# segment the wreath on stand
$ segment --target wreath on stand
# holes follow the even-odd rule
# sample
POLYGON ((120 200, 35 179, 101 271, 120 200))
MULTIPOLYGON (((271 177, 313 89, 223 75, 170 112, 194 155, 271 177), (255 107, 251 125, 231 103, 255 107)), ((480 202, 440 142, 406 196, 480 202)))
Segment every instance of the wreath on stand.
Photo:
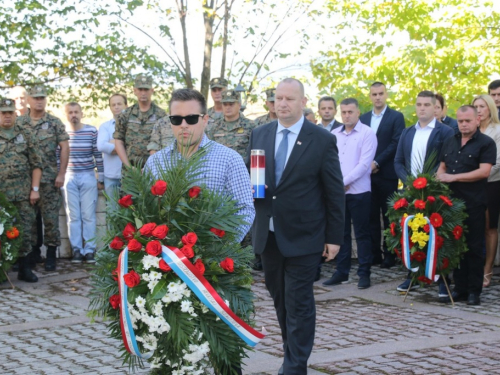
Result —
POLYGON ((462 200, 451 198, 449 187, 436 179, 430 174, 423 173, 417 176, 408 177, 407 186, 401 191, 395 194, 389 201, 389 206, 387 214, 390 222, 390 227, 384 231, 385 240, 389 250, 396 254, 406 268, 411 271, 412 284, 417 283, 421 285, 430 284, 441 277, 445 278, 452 270, 458 267, 462 256, 467 250, 465 235, 467 230, 463 223, 467 215, 465 211, 465 205, 462 200))
POLYGON ((201 149, 188 159, 173 154, 170 160, 163 160, 157 179, 150 173, 133 167, 126 170, 122 179, 122 191, 118 209, 108 209, 107 218, 108 229, 104 239, 105 247, 97 252, 96 265, 92 278, 93 288, 91 294, 91 316, 102 316, 109 320, 108 328, 111 336, 123 340, 122 356, 132 369, 148 361, 155 374, 203 374, 208 373, 225 374, 232 373, 246 355, 244 351, 255 345, 264 336, 251 327, 254 310, 250 268, 253 253, 248 249, 243 249, 238 242, 238 227, 244 224, 243 217, 237 214, 239 208, 232 197, 206 189, 202 182, 205 149, 201 149))
POLYGON ((20 222, 20 219, 16 207, 9 201, 7 199, 4 194, 0 192, 0 271, 0 283, 9 280, 7 273, 8 271, 17 259, 19 250, 22 244, 22 239, 20 235, 20 229, 15 225, 20 222))

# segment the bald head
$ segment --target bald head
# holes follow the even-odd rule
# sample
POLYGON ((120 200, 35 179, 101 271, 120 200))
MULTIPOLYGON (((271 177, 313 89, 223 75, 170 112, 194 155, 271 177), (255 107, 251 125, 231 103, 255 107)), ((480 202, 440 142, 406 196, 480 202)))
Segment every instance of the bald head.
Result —
POLYGON ((292 78, 287 78, 280 82, 276 88, 275 104, 275 108, 277 116, 281 125, 289 127, 300 121, 303 116, 303 111, 307 102, 304 93, 304 85, 299 81, 292 78))

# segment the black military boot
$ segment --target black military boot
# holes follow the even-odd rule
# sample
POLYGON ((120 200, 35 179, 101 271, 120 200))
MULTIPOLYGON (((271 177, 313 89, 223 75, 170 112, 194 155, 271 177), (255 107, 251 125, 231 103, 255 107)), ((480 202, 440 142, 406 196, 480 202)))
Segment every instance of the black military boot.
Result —
POLYGON ((55 271, 56 269, 56 246, 48 246, 47 251, 45 263, 45 270, 48 271, 55 271))
POLYGON ((18 279, 24 281, 31 283, 37 282, 38 281, 38 277, 34 274, 28 264, 27 257, 20 257, 18 260, 19 268, 18 275, 18 279))

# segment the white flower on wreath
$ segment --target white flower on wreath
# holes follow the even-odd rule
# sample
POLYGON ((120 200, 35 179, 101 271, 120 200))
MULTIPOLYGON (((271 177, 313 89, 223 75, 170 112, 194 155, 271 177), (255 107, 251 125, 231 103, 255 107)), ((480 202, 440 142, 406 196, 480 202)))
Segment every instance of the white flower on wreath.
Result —
POLYGON ((142 258, 142 263, 145 270, 149 270, 152 267, 159 268, 159 264, 160 258, 153 256, 152 256, 148 254, 142 258))
POLYGON ((183 359, 194 364, 198 362, 207 358, 209 351, 210 351, 208 342, 204 342, 203 344, 199 345, 189 345, 189 349, 190 353, 186 353, 183 357, 183 359))
POLYGON ((0 235, 2 235, 4 231, 4 227, 3 223, 0 223, 0 235))

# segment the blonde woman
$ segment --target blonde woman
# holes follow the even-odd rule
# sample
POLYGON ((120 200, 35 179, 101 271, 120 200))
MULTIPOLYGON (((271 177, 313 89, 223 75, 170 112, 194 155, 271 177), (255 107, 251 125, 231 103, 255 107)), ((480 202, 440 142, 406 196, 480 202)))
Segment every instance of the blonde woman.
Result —
POLYGON ((491 170, 488 180, 487 191, 486 231, 485 233, 486 241, 486 257, 485 262, 483 287, 489 286, 491 281, 494 261, 496 255, 498 243, 498 227, 500 211, 500 122, 496 106, 491 96, 485 94, 477 96, 474 100, 472 104, 476 109, 480 118, 480 131, 486 135, 490 136, 495 142, 497 147, 497 158, 496 163, 491 170))

